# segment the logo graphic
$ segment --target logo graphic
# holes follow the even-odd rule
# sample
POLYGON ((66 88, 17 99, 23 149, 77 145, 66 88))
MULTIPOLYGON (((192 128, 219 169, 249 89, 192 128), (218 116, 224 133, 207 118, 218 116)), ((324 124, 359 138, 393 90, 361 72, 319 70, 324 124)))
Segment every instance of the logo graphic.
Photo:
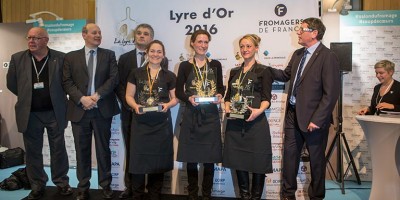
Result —
POLYGON ((276 15, 280 17, 285 16, 287 12, 287 7, 283 4, 278 4, 277 7, 276 5, 274 10, 276 15))
POLYGON ((135 44, 134 43, 134 30, 137 24, 137 22, 133 19, 131 17, 131 9, 130 7, 126 7, 125 16, 125 18, 123 19, 116 25, 115 34, 114 44, 118 44, 122 46, 131 45, 135 44))

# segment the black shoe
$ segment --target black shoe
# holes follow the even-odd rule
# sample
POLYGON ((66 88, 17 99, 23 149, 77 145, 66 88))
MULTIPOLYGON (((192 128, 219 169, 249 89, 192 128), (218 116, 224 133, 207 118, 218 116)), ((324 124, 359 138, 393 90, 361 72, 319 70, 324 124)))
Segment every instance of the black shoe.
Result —
POLYGON ((44 194, 45 190, 32 190, 29 194, 27 198, 29 199, 27 200, 33 200, 40 199, 44 194))
POLYGON ((126 199, 131 198, 133 197, 133 193, 131 189, 127 188, 126 190, 122 192, 119 196, 119 199, 126 199))
POLYGON ((77 200, 85 200, 89 199, 89 191, 87 190, 83 191, 78 191, 78 193, 76 199, 77 200))
POLYGON ((57 186, 58 192, 60 195, 64 196, 68 196, 73 194, 73 191, 71 187, 69 186, 71 185, 67 185, 63 187, 59 186, 57 186))
POLYGON ((112 189, 108 186, 106 187, 104 187, 102 191, 102 195, 103 199, 112 199, 114 195, 114 193, 112 189))

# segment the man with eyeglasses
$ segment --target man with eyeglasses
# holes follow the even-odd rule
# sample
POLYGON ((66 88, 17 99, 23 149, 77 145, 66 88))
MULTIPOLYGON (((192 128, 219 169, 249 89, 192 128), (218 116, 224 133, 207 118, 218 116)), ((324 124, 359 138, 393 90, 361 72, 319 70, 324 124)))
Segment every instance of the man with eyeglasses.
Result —
MULTIPOLYGON (((129 173, 130 147, 130 142, 132 115, 132 111, 130 107, 126 102, 125 96, 126 92, 127 80, 129 75, 132 70, 146 64, 145 60, 145 52, 150 42, 153 41, 154 35, 154 29, 148 24, 143 23, 137 26, 134 31, 134 37, 135 49, 121 55, 119 59, 118 65, 119 77, 119 84, 116 90, 117 95, 121 103, 121 116, 122 131, 123 137, 125 144, 125 171, 124 180, 126 189, 119 195, 119 199, 124 199, 131 198, 134 193, 133 175, 129 173)), ((162 68, 168 69, 168 59, 164 58, 161 63, 162 68)))
POLYGON ((275 80, 282 81, 290 81, 289 88, 286 113, 285 117, 283 162, 281 195, 282 199, 295 199, 295 193, 297 189, 297 176, 303 144, 305 144, 309 153, 310 161, 311 180, 308 191, 309 199, 324 199, 325 195, 325 170, 326 166, 325 151, 327 144, 330 124, 333 122, 332 113, 340 92, 339 62, 337 56, 321 42, 326 29, 321 20, 316 18, 307 18, 302 21, 301 26, 297 29, 298 43, 304 47, 295 51, 292 56, 287 67, 283 70, 272 69, 275 80))
POLYGON ((73 192, 69 184, 69 178, 67 175, 69 168, 68 158, 65 146, 64 131, 67 125, 66 115, 67 99, 66 95, 62 87, 62 70, 64 53, 48 48, 47 46, 49 39, 47 31, 39 27, 34 27, 29 30, 26 38, 28 43, 28 49, 12 55, 7 75, 7 86, 9 90, 17 96, 17 102, 15 108, 16 119, 18 131, 22 133, 26 152, 26 169, 32 190, 26 199, 40 199, 44 194, 48 177, 43 168, 43 157, 42 153, 44 128, 46 129, 50 148, 51 166, 51 175, 53 183, 56 185, 61 195, 71 195, 73 192))

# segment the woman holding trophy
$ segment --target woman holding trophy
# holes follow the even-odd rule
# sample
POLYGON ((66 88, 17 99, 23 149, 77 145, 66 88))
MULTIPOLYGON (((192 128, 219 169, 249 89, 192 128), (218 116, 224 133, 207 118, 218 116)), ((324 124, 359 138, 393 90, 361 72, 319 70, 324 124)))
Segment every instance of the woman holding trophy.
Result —
POLYGON ((273 80, 269 68, 257 62, 255 56, 259 49, 261 38, 254 34, 248 34, 239 39, 240 52, 244 60, 240 67, 234 68, 230 71, 227 93, 225 97, 225 109, 227 118, 228 118, 226 127, 223 156, 223 166, 236 170, 236 172, 241 199, 260 199, 263 191, 265 178, 265 173, 272 173, 272 157, 271 140, 268 122, 264 112, 270 107, 271 94, 272 84, 273 80), (250 191, 249 172, 253 173, 250 191))
POLYGON ((180 63, 177 78, 176 95, 181 101, 181 105, 184 109, 181 123, 178 148, 177 157, 177 161, 186 162, 187 164, 188 187, 189 199, 198 199, 198 163, 203 163, 204 173, 203 171, 202 193, 203 199, 210 199, 214 175, 214 163, 220 163, 222 159, 221 125, 218 106, 221 101, 224 91, 222 77, 222 67, 220 61, 209 59, 206 55, 211 37, 207 31, 203 30, 197 30, 192 35, 190 39, 190 45, 195 53, 192 59, 180 63))
POLYGON ((175 95, 176 78, 174 73, 163 68, 159 65, 165 56, 165 49, 162 41, 154 40, 149 45, 146 51, 148 63, 141 67, 135 69, 129 74, 126 92, 126 100, 133 112, 133 117, 131 129, 131 140, 129 145, 131 145, 129 173, 132 173, 133 199, 142 199, 144 195, 145 183, 145 175, 148 174, 147 189, 151 199, 159 199, 164 177, 164 173, 173 169, 173 135, 170 108, 176 105, 178 101, 175 95))

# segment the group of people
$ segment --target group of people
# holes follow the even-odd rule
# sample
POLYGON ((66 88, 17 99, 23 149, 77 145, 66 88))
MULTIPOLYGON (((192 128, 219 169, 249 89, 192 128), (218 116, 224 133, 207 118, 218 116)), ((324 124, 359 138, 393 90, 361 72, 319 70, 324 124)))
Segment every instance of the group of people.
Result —
MULTIPOLYGON (((294 199, 297 188, 297 175, 302 149, 305 144, 310 156, 311 180, 308 193, 311 199, 323 199, 325 195, 325 153, 330 125, 333 121, 332 113, 339 95, 339 61, 335 54, 321 43, 325 30, 324 24, 318 18, 308 18, 303 20, 297 32, 299 44, 304 46, 294 52, 285 70, 274 69, 261 64, 256 58, 261 40, 259 36, 252 34, 244 35, 239 41, 240 52, 244 61, 241 66, 231 69, 226 91, 223 86, 221 62, 206 57, 211 36, 206 30, 197 30, 191 35, 190 46, 194 52, 193 58, 180 63, 177 75, 168 70, 168 61, 163 43, 154 39, 154 29, 148 24, 139 24, 134 31, 135 49, 120 56, 118 64, 114 52, 100 47, 102 37, 100 28, 91 22, 82 28, 82 36, 85 42, 84 48, 65 54, 46 47, 50 37, 44 28, 32 27, 27 34, 28 50, 12 54, 7 80, 7 87, 19 98, 15 107, 18 129, 23 135, 26 152, 26 168, 32 187, 27 199, 38 199, 43 196, 48 178, 43 168, 42 150, 44 128, 47 130, 50 146, 52 180, 62 196, 74 193, 69 184, 68 171, 68 159, 65 147, 64 134, 67 121, 71 121, 76 151, 78 182, 76 200, 88 199, 91 174, 91 156, 92 136, 94 136, 98 166, 98 183, 102 189, 102 197, 109 200, 115 196, 111 186, 111 154, 109 146, 111 122, 114 115, 121 113, 121 124, 126 153, 124 182, 126 189, 119 195, 120 199, 143 199, 147 188, 149 199, 160 199, 165 173, 173 169, 174 156, 172 122, 170 109, 180 102, 183 110, 180 125, 179 141, 176 161, 186 163, 188 199, 199 199, 199 168, 203 169, 201 192, 202 199, 211 199, 214 176, 214 163, 236 170, 240 199, 261 199, 266 173, 272 173, 272 157, 271 140, 267 116, 263 113, 271 106, 271 92, 273 80, 289 82, 288 99, 285 119, 281 199, 294 199), (221 135, 220 109, 224 110, 228 117, 223 146, 221 135)), ((376 109, 400 109, 399 97, 394 104, 387 104, 393 93, 391 88, 399 87, 399 82, 392 79, 394 64, 385 60, 383 71, 376 67, 377 77, 382 83, 370 107, 360 113, 372 112, 376 109)))

